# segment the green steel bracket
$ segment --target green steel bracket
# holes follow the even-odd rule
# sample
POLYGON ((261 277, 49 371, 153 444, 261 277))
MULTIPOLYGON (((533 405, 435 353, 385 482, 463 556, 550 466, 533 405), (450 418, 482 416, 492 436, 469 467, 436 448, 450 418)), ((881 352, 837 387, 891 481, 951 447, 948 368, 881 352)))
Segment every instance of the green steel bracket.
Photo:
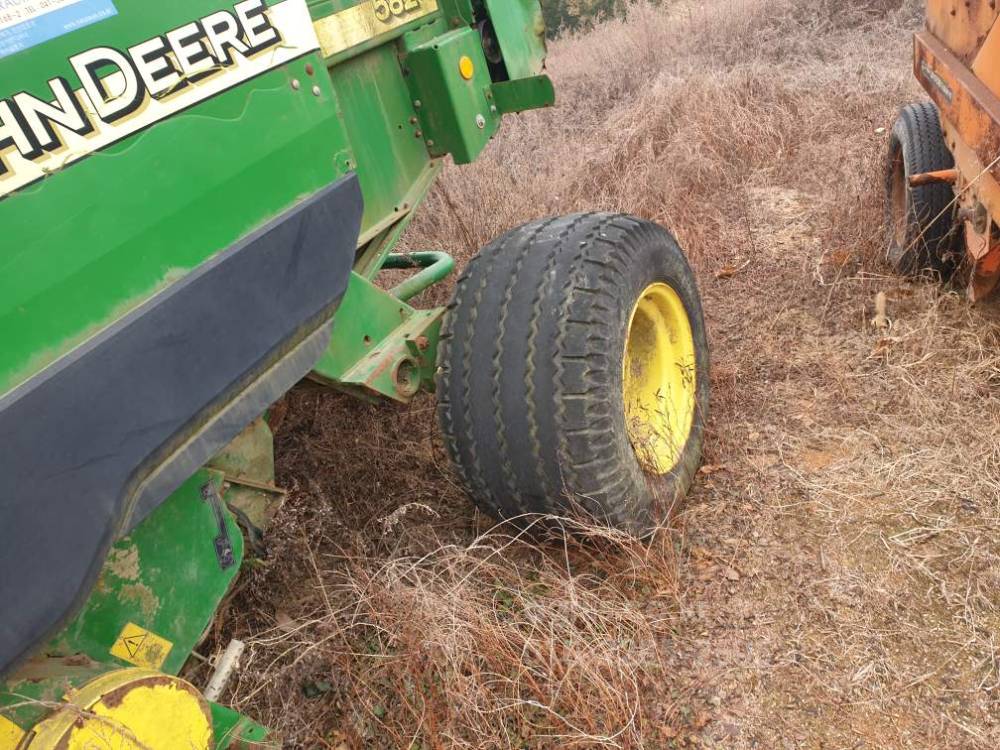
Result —
POLYGON ((443 16, 448 24, 452 28, 457 28, 461 26, 472 26, 475 21, 474 11, 470 0, 439 0, 439 6, 443 16))
POLYGON ((546 47, 544 18, 538 0, 484 0, 501 51, 509 79, 514 80, 538 76, 543 70, 547 52, 546 47))
POLYGON ((215 750, 279 750, 282 746, 280 739, 276 737, 266 728, 233 710, 215 703, 209 704, 212 717, 215 745, 215 750))
MULTIPOLYGON (((355 272, 343 301, 335 316, 331 343, 311 375, 314 380, 366 398, 386 397, 406 404, 422 389, 433 390, 437 346, 444 309, 418 310, 355 272)), ((430 265, 418 275, 421 280, 402 282, 403 292, 415 294, 448 273, 450 264, 434 252, 423 260, 430 265)))
POLYGON ((384 395, 403 403, 409 402, 423 388, 432 388, 436 355, 436 344, 440 334, 440 327, 444 312, 443 308, 425 311, 416 311, 400 326, 378 344, 372 351, 345 374, 343 383, 384 395))
POLYGON ((225 481, 225 498, 227 506, 234 514, 247 535, 250 546, 258 557, 263 556, 263 534, 268 528, 287 497, 287 491, 275 486, 275 469, 272 431, 263 416, 253 422, 206 466, 224 473, 225 481))
POLYGON ((445 279, 454 271, 455 265, 454 259, 446 253, 438 251, 422 251, 407 255, 397 254, 392 254, 387 257, 383 269, 422 269, 419 273, 415 274, 390 290, 391 295, 404 302, 411 299, 435 284, 445 279))
POLYGON ((547 76, 543 75, 493 84, 494 103, 501 114, 517 113, 528 110, 549 107, 555 105, 555 92, 551 79, 547 76))
POLYGON ((467 164, 475 160, 498 129, 501 116, 490 100, 492 83, 479 32, 470 28, 459 28, 427 42, 406 48, 405 66, 409 73, 407 80, 413 100, 421 105, 417 109, 422 135, 432 156, 442 156, 451 153, 456 164, 467 164))

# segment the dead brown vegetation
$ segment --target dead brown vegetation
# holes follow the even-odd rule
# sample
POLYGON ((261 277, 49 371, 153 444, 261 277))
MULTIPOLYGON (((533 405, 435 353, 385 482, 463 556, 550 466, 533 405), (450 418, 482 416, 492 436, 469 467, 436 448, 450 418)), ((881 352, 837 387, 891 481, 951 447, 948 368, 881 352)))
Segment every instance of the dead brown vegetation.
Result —
POLYGON ((996 644, 1000 618, 1000 317, 994 304, 972 309, 954 292, 892 278, 882 263, 880 174, 885 134, 900 103, 919 97, 909 69, 909 33, 920 17, 915 2, 733 0, 634 8, 629 19, 554 44, 549 65, 561 99, 558 109, 516 117, 475 167, 449 170, 405 240, 410 247, 444 247, 462 259, 508 227, 543 215, 593 209, 620 210, 657 220, 674 230, 699 273, 714 346, 713 408, 703 473, 676 528, 647 546, 587 528, 537 546, 473 513, 457 487, 440 447, 429 397, 404 410, 362 404, 308 385, 295 391, 278 437, 279 481, 293 491, 270 542, 271 554, 224 616, 223 631, 250 640, 249 655, 229 698, 303 747, 507 748, 576 747, 995 747, 999 665, 996 644), (889 330, 869 324, 878 291, 888 297, 889 330))

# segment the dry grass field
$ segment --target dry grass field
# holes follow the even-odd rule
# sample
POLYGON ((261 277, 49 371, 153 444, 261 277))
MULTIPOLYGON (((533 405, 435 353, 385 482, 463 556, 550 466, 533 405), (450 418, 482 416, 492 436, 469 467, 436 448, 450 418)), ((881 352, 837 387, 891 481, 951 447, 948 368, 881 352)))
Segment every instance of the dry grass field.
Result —
POLYGON ((1000 305, 969 306, 956 291, 895 278, 882 261, 881 163, 888 129, 900 104, 921 97, 910 72, 909 35, 921 20, 918 3, 881 0, 693 0, 659 10, 636 6, 629 18, 553 44, 549 64, 561 101, 556 109, 512 118, 478 165, 448 170, 404 242, 411 248, 444 247, 462 260, 506 228, 544 215, 594 209, 628 212, 661 222, 676 234, 700 277, 713 347, 713 399, 703 467, 684 512, 648 545, 582 527, 537 545, 475 513, 457 486, 437 432, 431 396, 406 409, 364 404, 305 384, 290 395, 278 432, 279 482, 292 492, 270 541, 271 559, 256 569, 222 613, 217 638, 247 638, 248 654, 227 698, 305 748, 996 748, 1000 734, 1000 305), (889 329, 871 325, 878 291, 888 298, 889 329))

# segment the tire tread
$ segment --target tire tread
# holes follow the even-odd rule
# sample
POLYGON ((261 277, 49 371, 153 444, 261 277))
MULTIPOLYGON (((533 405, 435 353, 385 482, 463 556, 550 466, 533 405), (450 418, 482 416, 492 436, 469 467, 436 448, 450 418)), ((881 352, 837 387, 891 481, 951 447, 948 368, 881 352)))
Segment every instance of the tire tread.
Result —
MULTIPOLYGON (((664 247, 685 280, 681 294, 692 300, 702 342, 704 329, 692 273, 670 234, 656 225, 619 214, 587 213, 543 220, 512 230, 486 246, 460 277, 442 330, 437 377, 441 429, 460 480, 481 510, 505 520, 531 514, 567 514, 575 503, 600 522, 641 534, 657 523, 648 485, 626 438, 620 399, 620 354, 608 344, 621 341, 622 291, 634 283, 639 245, 664 247)), ((699 426, 691 459, 679 471, 675 494, 685 492, 696 467, 703 427, 699 426)), ((704 362, 707 374, 707 344, 703 344, 704 362)))
POLYGON ((905 176, 953 168, 954 160, 948 148, 942 131, 938 109, 933 102, 925 101, 908 105, 902 108, 892 130, 886 173, 886 213, 889 236, 887 258, 899 273, 914 275, 929 271, 948 277, 954 272, 960 259, 955 235, 954 192, 950 185, 941 183, 931 184, 908 189, 906 246, 900 247, 895 240, 891 195, 894 161, 898 152, 902 154, 905 176))

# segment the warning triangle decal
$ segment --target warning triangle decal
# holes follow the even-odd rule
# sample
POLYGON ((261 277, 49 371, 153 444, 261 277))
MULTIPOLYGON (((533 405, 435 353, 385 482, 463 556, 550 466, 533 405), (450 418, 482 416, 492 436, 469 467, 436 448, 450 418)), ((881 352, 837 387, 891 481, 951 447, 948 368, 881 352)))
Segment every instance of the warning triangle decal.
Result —
POLYGON ((134 658, 144 643, 147 637, 147 633, 126 636, 121 639, 129 655, 134 658))

